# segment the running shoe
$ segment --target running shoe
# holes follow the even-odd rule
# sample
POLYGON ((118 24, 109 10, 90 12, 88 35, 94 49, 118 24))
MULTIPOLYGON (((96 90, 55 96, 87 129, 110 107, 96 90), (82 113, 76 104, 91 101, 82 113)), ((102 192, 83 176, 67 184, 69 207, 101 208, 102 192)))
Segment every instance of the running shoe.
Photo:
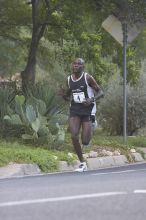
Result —
POLYGON ((86 162, 82 162, 82 164, 81 162, 79 166, 76 170, 75 168, 75 171, 80 172, 88 171, 87 170, 87 166, 86 162))

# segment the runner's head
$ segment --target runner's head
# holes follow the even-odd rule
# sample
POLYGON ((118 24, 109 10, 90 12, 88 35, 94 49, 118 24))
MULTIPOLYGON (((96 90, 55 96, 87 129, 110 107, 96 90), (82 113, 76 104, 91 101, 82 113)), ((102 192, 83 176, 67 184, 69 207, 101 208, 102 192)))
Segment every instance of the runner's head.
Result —
POLYGON ((85 63, 83 59, 81 58, 76 58, 73 63, 72 65, 73 73, 82 73, 82 72, 84 68, 84 63, 85 63))

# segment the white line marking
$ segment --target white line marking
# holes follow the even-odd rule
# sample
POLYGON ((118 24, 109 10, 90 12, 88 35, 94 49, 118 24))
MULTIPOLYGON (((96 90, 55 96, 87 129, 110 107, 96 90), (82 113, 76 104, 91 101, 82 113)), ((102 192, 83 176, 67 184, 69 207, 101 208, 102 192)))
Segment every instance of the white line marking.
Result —
POLYGON ((15 201, 0 203, 0 207, 15 206, 25 205, 30 204, 42 203, 53 202, 66 201, 71 200, 75 200, 91 198, 104 197, 108 196, 121 195, 128 194, 125 192, 107 192, 105 193, 86 194, 78 195, 62 197, 47 198, 39 199, 29 200, 15 201))
POLYGON ((134 190, 134 193, 146 193, 146 190, 134 190))
POLYGON ((109 172, 105 173, 107 172, 103 173, 99 173, 91 174, 92 175, 102 175, 113 174, 117 174, 126 173, 140 171, 146 171, 146 169, 139 169, 137 170, 132 170, 118 171, 109 172))

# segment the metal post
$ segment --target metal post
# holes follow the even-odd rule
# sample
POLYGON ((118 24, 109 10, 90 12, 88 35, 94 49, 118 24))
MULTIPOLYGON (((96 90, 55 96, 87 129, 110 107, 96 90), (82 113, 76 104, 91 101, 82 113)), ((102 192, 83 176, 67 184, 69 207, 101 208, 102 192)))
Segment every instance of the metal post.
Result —
POLYGON ((127 40, 127 24, 125 20, 122 24, 123 36, 123 67, 124 65, 123 72, 123 135, 124 143, 126 143, 127 139, 127 66, 126 68, 127 64, 126 56, 127 40))

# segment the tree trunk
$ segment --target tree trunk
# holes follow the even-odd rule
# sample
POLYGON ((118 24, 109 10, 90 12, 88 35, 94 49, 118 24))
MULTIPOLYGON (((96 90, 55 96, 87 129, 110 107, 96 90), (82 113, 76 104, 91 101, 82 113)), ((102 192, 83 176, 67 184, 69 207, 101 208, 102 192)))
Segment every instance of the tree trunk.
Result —
POLYGON ((33 26, 32 33, 32 37, 29 51, 27 63, 25 68, 21 73, 22 80, 22 84, 23 90, 27 89, 30 85, 34 84, 35 80, 36 64, 36 59, 37 51, 39 43, 40 40, 43 35, 43 34, 45 30, 46 24, 39 24, 39 6, 40 0, 33 0, 31 1, 32 7, 32 22, 33 26))

